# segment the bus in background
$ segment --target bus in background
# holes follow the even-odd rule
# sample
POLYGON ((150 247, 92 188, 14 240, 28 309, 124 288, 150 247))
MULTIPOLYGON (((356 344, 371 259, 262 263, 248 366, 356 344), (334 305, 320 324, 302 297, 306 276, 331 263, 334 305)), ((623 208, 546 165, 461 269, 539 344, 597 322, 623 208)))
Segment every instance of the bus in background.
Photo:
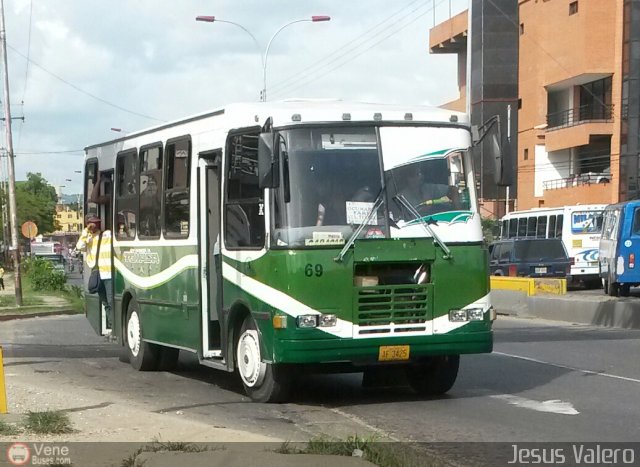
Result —
POLYGON ((500 238, 561 238, 572 262, 570 275, 573 282, 582 281, 586 288, 600 288, 601 284, 599 273, 598 252, 600 237, 602 233, 602 218, 605 204, 594 204, 592 205, 577 205, 554 208, 537 208, 525 211, 514 211, 504 216, 500 223, 500 238))
MULTIPOLYGON (((403 369, 412 388, 420 394, 440 394, 450 390, 457 376, 460 355, 492 352, 494 311, 489 300, 488 262, 477 204, 471 149, 471 132, 466 116, 428 107, 411 108, 373 104, 297 100, 233 105, 85 148, 85 212, 101 216, 103 229, 112 229, 112 278, 115 316, 112 328, 108 330, 99 296, 86 294, 86 316, 98 334, 113 333, 135 370, 168 369, 175 365, 179 350, 194 353, 203 365, 230 372, 237 371, 248 395, 255 401, 286 401, 293 377, 305 370, 370 372, 375 375, 392 367, 403 369)), ((87 264, 84 277, 87 281, 93 264, 87 264)), ((502 158, 494 140, 497 160, 502 158)))
POLYGON ((600 242, 600 273, 602 280, 605 294, 613 296, 629 296, 630 287, 640 285, 640 268, 636 268, 635 255, 640 249, 640 200, 633 200, 607 206, 604 212, 603 233, 600 242))

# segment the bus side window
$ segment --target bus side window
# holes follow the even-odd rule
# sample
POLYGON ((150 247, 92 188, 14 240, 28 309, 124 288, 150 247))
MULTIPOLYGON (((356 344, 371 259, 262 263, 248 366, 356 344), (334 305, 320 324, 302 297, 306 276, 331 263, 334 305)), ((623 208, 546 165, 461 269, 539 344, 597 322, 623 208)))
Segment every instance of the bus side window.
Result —
POLYGON ((536 237, 539 238, 546 238, 547 232, 547 216, 539 216, 538 218, 537 233, 536 237))
POLYGON ((553 215, 549 216, 549 221, 547 238, 554 238, 555 236, 556 216, 557 215, 553 215))
POLYGON ((165 179, 164 202, 164 235, 168 238, 188 238, 190 229, 190 211, 189 207, 190 183, 191 139, 183 137, 177 140, 167 142, 165 149, 165 179))
POLYGON ((265 234, 264 204, 258 181, 257 162, 259 129, 246 133, 233 135, 229 137, 227 145, 227 172, 226 195, 224 223, 225 245, 230 248, 246 247, 257 248, 264 246, 265 234))
POLYGON ((139 180, 140 192, 140 206, 139 237, 147 239, 159 239, 161 229, 160 218, 162 198, 162 146, 156 146, 150 148, 140 149, 140 176, 139 180))
POLYGON ((536 237, 537 231, 537 217, 529 217, 527 223, 527 237, 536 237))
POLYGON ((507 238, 512 238, 517 237, 518 225, 518 220, 514 218, 509 220, 509 237, 507 238))
POLYGON ((116 197, 115 204, 117 213, 127 213, 126 217, 128 225, 126 230, 118 228, 115 233, 116 237, 120 240, 135 238, 137 227, 138 196, 137 195, 137 151, 135 150, 125 152, 118 154, 116 161, 116 178, 115 176, 116 188, 115 193, 116 197))
POLYGON ((555 235, 556 238, 561 238, 562 236, 563 220, 563 216, 562 214, 557 216, 557 220, 556 224, 555 235))
POLYGON ((527 217, 523 217, 518 219, 518 231, 517 236, 520 237, 526 237, 527 233, 527 217))

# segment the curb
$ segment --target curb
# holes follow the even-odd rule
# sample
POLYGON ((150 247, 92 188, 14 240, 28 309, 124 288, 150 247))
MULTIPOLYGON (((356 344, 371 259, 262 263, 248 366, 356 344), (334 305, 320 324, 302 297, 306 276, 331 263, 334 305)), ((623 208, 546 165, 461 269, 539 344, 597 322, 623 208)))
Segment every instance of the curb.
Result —
POLYGON ((634 299, 625 300, 604 298, 587 298, 575 296, 528 296, 522 292, 499 290, 491 290, 492 303, 498 314, 508 315, 520 318, 535 318, 562 322, 621 329, 640 329, 640 300, 634 299))
POLYGON ((45 312, 39 312, 24 314, 0 314, 0 322, 5 321, 43 317, 53 316, 60 315, 80 315, 84 313, 66 309, 64 310, 57 310, 45 312))

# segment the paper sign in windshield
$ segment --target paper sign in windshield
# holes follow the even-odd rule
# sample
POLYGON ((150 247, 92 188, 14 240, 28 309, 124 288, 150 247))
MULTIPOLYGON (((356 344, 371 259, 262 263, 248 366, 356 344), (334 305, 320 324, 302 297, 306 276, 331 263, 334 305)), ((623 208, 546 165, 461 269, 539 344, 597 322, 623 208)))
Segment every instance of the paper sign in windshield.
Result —
MULTIPOLYGON (((346 219, 348 224, 363 224, 365 221, 367 216, 373 208, 375 203, 371 202, 364 202, 346 201, 346 219)), ((373 225, 377 225, 377 219, 375 215, 369 220, 368 224, 373 225)))

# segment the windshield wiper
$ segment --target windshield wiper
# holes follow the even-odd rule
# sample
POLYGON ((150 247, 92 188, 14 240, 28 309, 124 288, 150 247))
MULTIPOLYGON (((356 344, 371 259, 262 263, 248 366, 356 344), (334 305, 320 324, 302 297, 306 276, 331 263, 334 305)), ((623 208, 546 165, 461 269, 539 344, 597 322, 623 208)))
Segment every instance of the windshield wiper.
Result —
POLYGON ((440 238, 430 226, 429 224, 420 214, 406 199, 403 195, 396 195, 393 199, 398 202, 409 211, 409 213, 415 217, 415 219, 419 220, 421 224, 425 229, 433 238, 440 247, 441 247, 445 254, 443 259, 452 259, 452 255, 450 250, 444 242, 440 238))
POLYGON ((374 203, 374 204, 368 213, 365 219, 359 226, 356 230, 349 238, 340 252, 337 257, 334 258, 334 261, 338 262, 342 261, 344 256, 348 250, 353 244, 364 228, 369 222, 373 216, 377 211, 383 203, 383 197, 384 189, 381 189, 379 194, 374 203))

